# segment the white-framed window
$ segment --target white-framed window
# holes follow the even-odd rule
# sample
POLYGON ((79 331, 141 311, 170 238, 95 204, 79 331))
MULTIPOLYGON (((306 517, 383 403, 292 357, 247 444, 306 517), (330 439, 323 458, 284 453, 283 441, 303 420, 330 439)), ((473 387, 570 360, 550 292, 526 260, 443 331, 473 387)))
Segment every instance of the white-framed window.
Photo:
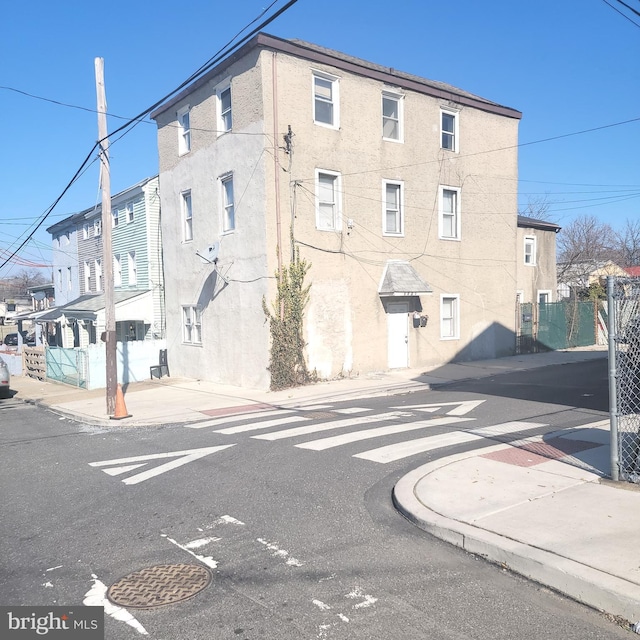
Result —
POLYGON ((441 186, 439 189, 439 238, 451 240, 459 240, 461 236, 460 211, 460 188, 441 186))
POLYGON ((189 344, 202 344, 201 319, 201 308, 198 306, 192 305, 194 306, 182 306, 183 324, 183 342, 189 344))
POLYGON ((113 272, 114 282, 114 286, 118 287, 122 286, 122 263, 120 254, 114 254, 113 272))
POLYGON ((69 267, 67 267, 67 290, 71 292, 72 286, 72 269, 69 265, 69 267))
POLYGON ((181 204, 183 224, 183 238, 185 242, 192 241, 193 239, 193 225, 192 202, 191 190, 181 192, 181 204))
POLYGON ((62 269, 58 269, 57 272, 57 282, 58 288, 61 292, 62 290, 62 269))
POLYGON ((90 231, 90 227, 89 223, 84 223, 83 226, 83 239, 85 239, 85 240, 89 238, 90 231))
POLYGON ((382 226, 384 236, 404 236, 404 221, 403 182, 397 182, 383 181, 382 191, 383 205, 383 219, 382 226))
POLYGON ((91 268, 91 264, 90 261, 84 261, 84 292, 86 293, 90 291, 91 268))
POLYGON ((133 202, 130 202, 125 204, 125 215, 127 222, 128 223, 132 223, 134 220, 134 207, 133 202))
POLYGON ((440 299, 440 336, 442 340, 448 340, 459 339, 460 324, 459 309, 459 294, 441 294, 440 299))
POLYGON ((113 208, 112 211, 112 228, 115 228, 119 226, 119 211, 117 208, 113 208))
POLYGON ((98 237, 101 236, 102 230, 102 222, 100 218, 98 218, 94 220, 94 236, 98 237))
POLYGON ((316 169, 316 228, 320 230, 329 231, 337 231, 341 229, 342 220, 341 203, 341 177, 339 173, 325 170, 316 169))
POLYGON ((217 105, 218 123, 217 127, 219 135, 223 134, 232 130, 233 123, 232 112, 232 98, 230 82, 229 79, 216 88, 216 99, 217 105))
POLYGON ((395 93, 382 91, 382 129, 383 139, 398 142, 403 142, 403 96, 395 93))
POLYGON ((313 72, 313 105, 314 123, 337 129, 339 128, 339 85, 338 78, 321 72, 313 72))
POLYGON ((232 232, 235 228, 235 208, 234 199, 233 174, 228 174, 220 178, 222 209, 222 232, 227 233, 232 232))
POLYGON ((525 236, 524 241, 524 264, 530 266, 535 266, 536 262, 537 244, 535 236, 525 236))
POLYGON ((190 110, 190 106, 186 106, 177 112, 178 130, 178 150, 180 156, 189 152, 191 148, 190 110))
POLYGON ((137 271, 136 252, 131 250, 128 254, 128 282, 129 286, 137 284, 137 271))
POLYGON ((538 302, 541 306, 542 305, 549 303, 552 301, 552 294, 551 290, 538 290, 538 302))
POLYGON ((441 110, 441 148, 458 153, 458 111, 441 110))
POLYGON ((95 271, 96 287, 96 291, 102 291, 102 263, 101 259, 95 259, 95 271))

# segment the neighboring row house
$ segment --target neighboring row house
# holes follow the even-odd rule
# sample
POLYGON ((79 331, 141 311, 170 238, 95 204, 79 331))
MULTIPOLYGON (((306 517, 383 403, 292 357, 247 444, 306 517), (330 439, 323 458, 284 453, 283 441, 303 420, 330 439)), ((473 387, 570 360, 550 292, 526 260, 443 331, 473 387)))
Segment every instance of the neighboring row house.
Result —
MULTIPOLYGON (((164 337, 164 285, 160 230, 160 202, 157 176, 142 181, 112 197, 112 239, 116 333, 118 342, 136 341, 164 337)), ((82 347, 97 343, 105 328, 102 229, 102 207, 98 205, 72 215, 48 228, 53 240, 53 256, 56 308, 37 318, 39 322, 53 322, 56 328, 49 342, 64 347, 82 347)))
POLYGON ((526 245, 520 241, 517 211, 517 149, 520 112, 443 83, 431 81, 304 42, 260 34, 151 115, 157 121, 164 258, 170 269, 166 284, 167 343, 172 374, 245 386, 268 387, 270 335, 262 305, 274 303, 277 271, 296 251, 312 265, 306 279, 311 295, 304 315, 308 368, 327 378, 410 366, 420 367, 452 361, 499 357, 514 353, 515 306, 526 245))
POLYGON ((556 235, 561 229, 557 224, 534 218, 519 215, 517 219, 518 231, 518 243, 519 251, 517 265, 517 303, 543 303, 555 302, 557 297, 556 252, 556 235))

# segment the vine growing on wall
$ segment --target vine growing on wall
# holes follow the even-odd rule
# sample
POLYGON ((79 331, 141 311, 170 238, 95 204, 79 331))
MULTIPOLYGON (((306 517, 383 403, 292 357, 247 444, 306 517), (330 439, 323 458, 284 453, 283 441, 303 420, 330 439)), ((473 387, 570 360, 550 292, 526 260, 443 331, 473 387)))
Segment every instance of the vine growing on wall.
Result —
POLYGON ((308 301, 310 285, 304 286, 304 280, 311 264, 301 258, 296 250, 293 261, 287 266, 283 266, 280 273, 276 273, 278 281, 276 298, 271 311, 263 297, 263 311, 270 324, 271 342, 270 361, 269 368, 271 376, 271 390, 277 390, 307 384, 315 378, 309 373, 304 356, 303 322, 304 318, 304 310, 308 301))

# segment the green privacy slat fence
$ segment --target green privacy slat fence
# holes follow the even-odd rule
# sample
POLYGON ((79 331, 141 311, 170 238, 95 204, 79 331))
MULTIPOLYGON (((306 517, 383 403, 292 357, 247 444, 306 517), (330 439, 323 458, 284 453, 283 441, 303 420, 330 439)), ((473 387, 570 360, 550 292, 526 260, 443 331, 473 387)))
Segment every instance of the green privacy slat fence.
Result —
POLYGON ((518 353, 532 353, 544 351, 591 345, 596 343, 596 303, 588 301, 583 302, 570 300, 551 303, 528 303, 520 304, 516 346, 518 353))
POLYGON ((87 360, 85 351, 75 349, 55 348, 46 348, 46 364, 47 378, 70 385, 82 388, 86 388, 87 384, 87 360))

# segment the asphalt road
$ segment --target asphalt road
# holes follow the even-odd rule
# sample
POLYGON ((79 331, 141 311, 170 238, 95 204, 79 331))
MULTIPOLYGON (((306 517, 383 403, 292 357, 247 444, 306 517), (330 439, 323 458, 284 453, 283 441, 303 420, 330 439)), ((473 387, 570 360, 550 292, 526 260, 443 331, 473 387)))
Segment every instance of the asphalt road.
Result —
POLYGON ((381 463, 380 449, 387 453, 403 441, 441 436, 518 419, 548 425, 550 431, 602 418, 602 379, 606 395, 606 361, 568 365, 451 386, 434 391, 341 403, 242 419, 204 420, 200 429, 171 425, 157 428, 97 427, 82 425, 17 401, 0 401, 1 558, 0 605, 104 603, 104 591, 137 570, 165 565, 207 566, 212 573, 212 583, 192 597, 163 607, 106 611, 106 639, 128 639, 144 636, 165 640, 234 638, 240 640, 365 639, 602 639, 627 638, 631 635, 604 616, 425 534, 403 519, 391 506, 391 488, 405 472, 431 459, 468 448, 496 444, 489 440, 462 442, 381 463))

